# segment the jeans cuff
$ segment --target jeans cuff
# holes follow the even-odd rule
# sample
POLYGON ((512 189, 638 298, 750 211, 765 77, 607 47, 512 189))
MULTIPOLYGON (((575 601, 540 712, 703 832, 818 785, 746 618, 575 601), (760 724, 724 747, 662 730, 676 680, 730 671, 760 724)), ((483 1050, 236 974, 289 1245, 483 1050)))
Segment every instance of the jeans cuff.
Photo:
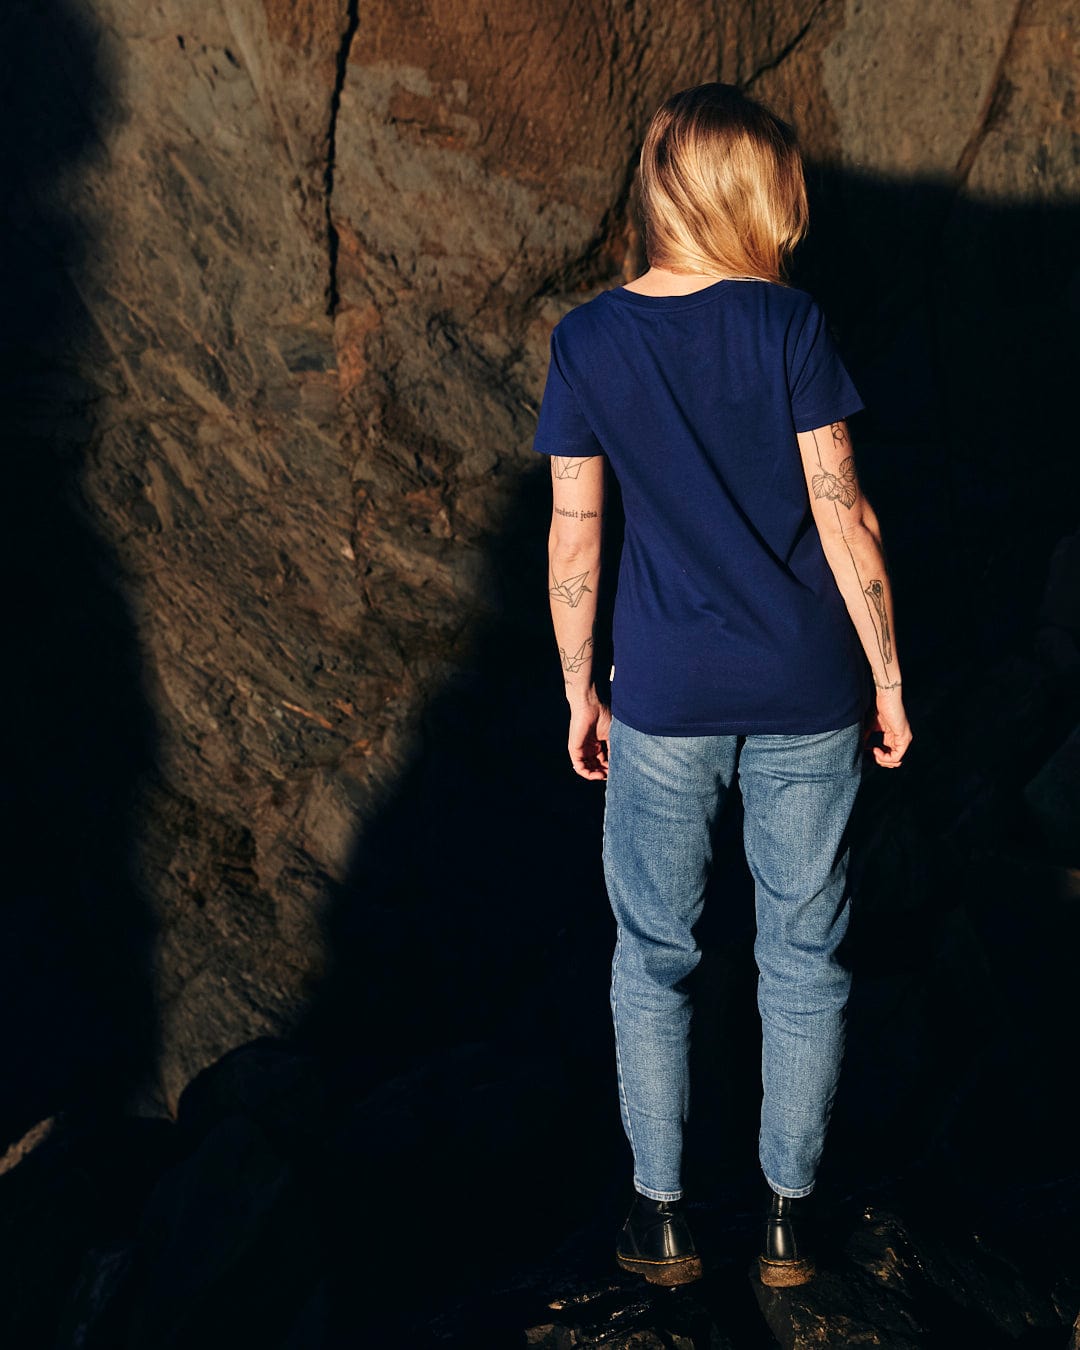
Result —
POLYGON ((659 1191, 644 1186, 635 1179, 633 1183, 635 1191, 648 1198, 658 1201, 679 1201, 683 1196, 683 1190, 671 1191, 659 1191))
POLYGON ((814 1183, 802 1188, 790 1188, 781 1186, 773 1182, 766 1176, 766 1180, 771 1190, 779 1196, 792 1199, 803 1198, 809 1195, 814 1190, 814 1183))

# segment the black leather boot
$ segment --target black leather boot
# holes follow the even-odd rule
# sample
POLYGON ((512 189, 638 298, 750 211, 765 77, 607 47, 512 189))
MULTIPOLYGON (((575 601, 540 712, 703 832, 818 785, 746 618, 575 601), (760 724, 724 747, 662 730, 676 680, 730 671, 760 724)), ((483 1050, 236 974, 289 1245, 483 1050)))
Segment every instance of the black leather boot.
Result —
POLYGON ((815 1265, 808 1247, 805 1210, 806 1198, 794 1199, 771 1192, 771 1201, 766 1221, 764 1249, 759 1259, 759 1274, 762 1284, 772 1287, 791 1287, 807 1283, 815 1273, 815 1265))
POLYGON ((682 1285, 702 1278, 702 1266, 679 1202, 653 1200, 638 1193, 617 1241, 617 1261, 620 1267, 640 1275, 650 1282, 667 1286, 682 1285))

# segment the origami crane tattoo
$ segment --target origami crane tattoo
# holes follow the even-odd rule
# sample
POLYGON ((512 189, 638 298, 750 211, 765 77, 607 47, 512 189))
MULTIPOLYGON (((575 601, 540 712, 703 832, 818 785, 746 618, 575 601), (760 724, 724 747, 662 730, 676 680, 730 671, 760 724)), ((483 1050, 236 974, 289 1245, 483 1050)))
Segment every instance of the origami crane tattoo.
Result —
POLYGON ((849 509, 854 505, 857 493, 854 459, 851 455, 841 462, 837 475, 825 470, 812 477, 812 487, 815 497, 840 502, 849 509))
POLYGON ((579 476, 581 468, 584 462, 584 458, 553 456, 552 460, 553 474, 556 479, 572 479, 576 480, 579 476))
POLYGON ((564 671, 568 673, 578 673, 588 658, 589 652, 593 645, 593 640, 587 637, 575 653, 569 655, 560 645, 559 650, 564 671))
POLYGON ((586 593, 590 593, 590 589, 586 584, 589 573, 587 571, 561 581, 554 579, 554 584, 550 589, 550 593, 553 598, 567 604, 572 608, 576 607, 586 593))

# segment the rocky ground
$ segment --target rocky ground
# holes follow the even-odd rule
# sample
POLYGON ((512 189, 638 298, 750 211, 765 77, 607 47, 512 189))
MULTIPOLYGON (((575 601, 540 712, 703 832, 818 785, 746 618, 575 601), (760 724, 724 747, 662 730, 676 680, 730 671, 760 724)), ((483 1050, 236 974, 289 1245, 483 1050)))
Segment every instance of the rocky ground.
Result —
POLYGON ((983 1187, 933 1168, 850 1195, 833 1194, 821 1214, 822 1258, 818 1278, 799 1290, 769 1291, 758 1284, 752 1259, 760 1230, 760 1195, 748 1184, 719 1187, 690 1207, 707 1272, 698 1286, 660 1291, 614 1269, 611 1246, 619 1215, 611 1203, 575 1232, 560 1234, 551 1203, 518 1178, 519 1212, 483 1184, 436 1186, 421 1205, 407 1186, 404 1216, 382 1181, 368 1182, 372 1158, 357 1149, 356 1112, 327 1102, 312 1062, 282 1043, 265 1042, 236 1052, 193 1083, 178 1122, 129 1121, 94 1130, 63 1119, 1 1183, 5 1345, 91 1349, 244 1345, 300 1350, 353 1346, 436 1347, 709 1347, 941 1347, 1066 1347, 1080 1300, 1080 1256, 1074 1222, 1080 1190, 1076 1177, 983 1187))

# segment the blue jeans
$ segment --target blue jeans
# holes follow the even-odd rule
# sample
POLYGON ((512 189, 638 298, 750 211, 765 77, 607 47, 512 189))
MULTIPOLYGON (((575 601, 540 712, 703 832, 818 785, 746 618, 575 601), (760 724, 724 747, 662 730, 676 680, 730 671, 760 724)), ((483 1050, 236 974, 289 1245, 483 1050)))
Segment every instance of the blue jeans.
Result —
POLYGON ((790 1198, 808 1194, 813 1188, 839 1072, 850 975, 835 956, 848 924, 845 829, 861 776, 861 725, 819 734, 679 737, 646 735, 614 720, 610 732, 603 847, 605 878, 618 929, 610 986, 622 1120, 634 1157, 634 1186, 640 1193, 663 1201, 681 1198, 682 1128, 689 1111, 688 1046, 691 1010, 685 982, 701 958, 692 930, 701 910, 711 859, 714 821, 737 775, 744 806, 744 845, 756 892, 758 1004, 762 1025, 762 1108, 758 1158, 771 1189, 790 1198))

